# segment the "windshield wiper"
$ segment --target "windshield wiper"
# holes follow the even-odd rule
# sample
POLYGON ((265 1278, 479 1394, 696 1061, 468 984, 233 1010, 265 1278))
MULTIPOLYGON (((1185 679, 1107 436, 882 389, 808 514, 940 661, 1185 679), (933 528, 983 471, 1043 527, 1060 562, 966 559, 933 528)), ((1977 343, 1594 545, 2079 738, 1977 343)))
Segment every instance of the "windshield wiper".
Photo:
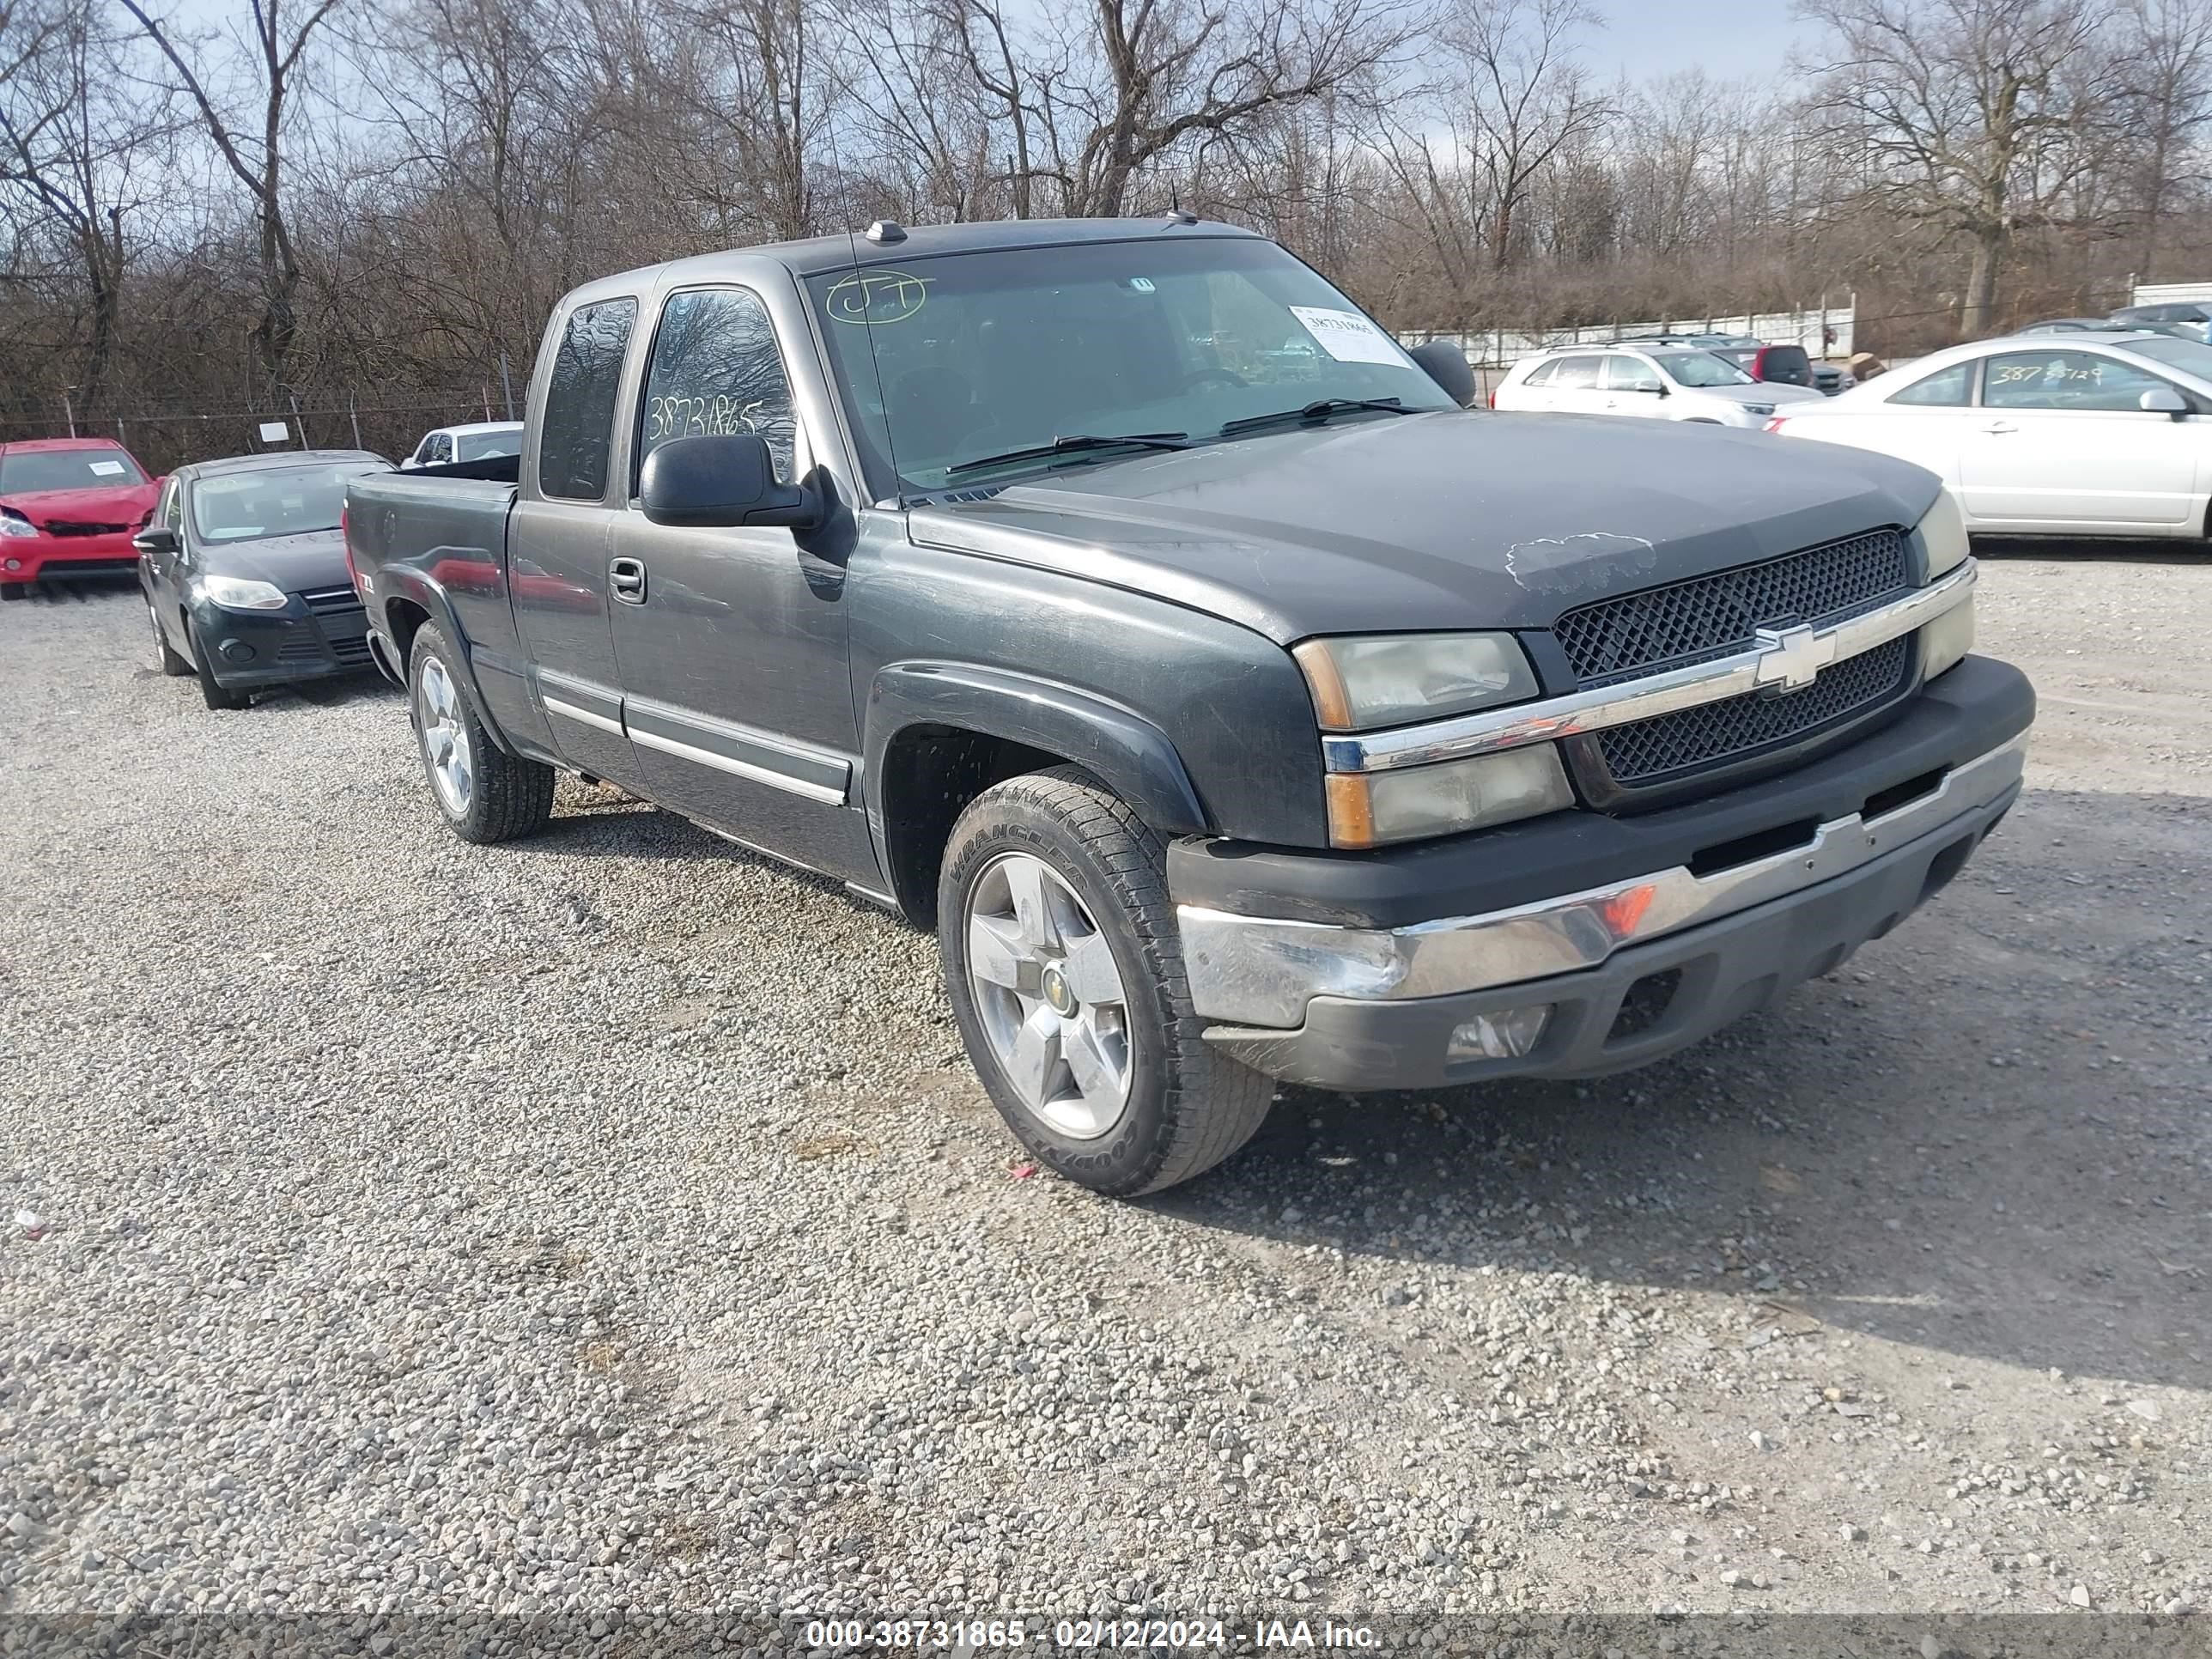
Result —
POLYGON ((1354 410, 1372 410, 1400 414, 1413 412, 1404 408, 1400 398, 1334 398, 1317 400, 1298 408, 1236 419, 1224 423, 1219 430, 1224 437, 1265 426, 1295 421, 1318 422, 1334 414, 1354 410))
POLYGON ((946 469, 946 478, 985 467, 1086 450, 1126 447, 1171 450, 1191 447, 1185 432, 1120 434, 1073 434, 1057 437, 1048 445, 1027 447, 954 464, 946 469))

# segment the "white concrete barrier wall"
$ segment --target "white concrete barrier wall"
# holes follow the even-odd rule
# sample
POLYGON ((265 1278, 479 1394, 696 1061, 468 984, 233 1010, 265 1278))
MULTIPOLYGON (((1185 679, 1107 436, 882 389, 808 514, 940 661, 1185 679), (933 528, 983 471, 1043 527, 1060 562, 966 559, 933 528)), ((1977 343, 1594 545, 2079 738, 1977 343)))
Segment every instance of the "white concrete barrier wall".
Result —
POLYGON ((1540 331, 1491 331, 1470 332, 1402 331, 1398 337, 1407 344, 1444 339, 1462 347, 1474 368, 1504 368, 1527 356, 1558 346, 1605 343, 1637 336, 1666 332, 1746 335, 1769 343, 1796 343, 1816 359, 1845 360, 1853 353, 1855 307, 1849 305, 1778 313, 1636 322, 1540 331))

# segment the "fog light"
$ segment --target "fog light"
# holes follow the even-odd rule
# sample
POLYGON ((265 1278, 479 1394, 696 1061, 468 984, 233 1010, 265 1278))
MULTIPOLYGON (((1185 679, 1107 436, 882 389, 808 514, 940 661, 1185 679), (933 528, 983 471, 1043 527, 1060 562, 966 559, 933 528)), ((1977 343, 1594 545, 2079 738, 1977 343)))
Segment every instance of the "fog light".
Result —
POLYGON ((1477 1016, 1455 1028, 1447 1048, 1447 1060, 1521 1058, 1530 1053, 1541 1037, 1552 1011, 1551 1005, 1540 1005, 1477 1016))
POLYGON ((234 663, 243 663, 252 660, 255 655, 253 647, 243 641, 234 639, 225 641, 220 648, 224 659, 234 663))
POLYGON ((18 558, 9 557, 4 560, 4 568, 10 571, 19 570, 21 567, 21 562, 18 558))

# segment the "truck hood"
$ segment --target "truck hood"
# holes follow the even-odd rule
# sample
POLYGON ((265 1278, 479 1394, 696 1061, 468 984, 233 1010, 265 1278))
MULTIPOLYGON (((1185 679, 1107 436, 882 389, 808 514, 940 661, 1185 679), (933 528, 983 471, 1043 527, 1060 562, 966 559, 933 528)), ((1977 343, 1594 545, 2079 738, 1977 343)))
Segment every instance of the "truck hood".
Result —
POLYGON ((149 511, 159 492, 155 484, 148 483, 58 490, 11 493, 0 496, 0 505, 14 509, 41 528, 52 523, 121 524, 135 529, 149 511))
POLYGON ((337 529, 230 544, 200 544, 198 550, 200 565, 207 574, 268 581, 287 592, 350 586, 351 580, 345 566, 343 538, 337 529))
POLYGON ((1752 562, 1882 526, 1912 526, 1940 493, 1936 474, 1873 452, 1784 444, 1762 433, 1615 417, 1436 412, 1273 434, 1081 466, 1044 480, 950 492, 909 509, 908 534, 918 543, 1038 567, 1154 595, 1242 624, 1285 644, 1322 633, 1547 627, 1564 611, 1595 599, 1752 562))

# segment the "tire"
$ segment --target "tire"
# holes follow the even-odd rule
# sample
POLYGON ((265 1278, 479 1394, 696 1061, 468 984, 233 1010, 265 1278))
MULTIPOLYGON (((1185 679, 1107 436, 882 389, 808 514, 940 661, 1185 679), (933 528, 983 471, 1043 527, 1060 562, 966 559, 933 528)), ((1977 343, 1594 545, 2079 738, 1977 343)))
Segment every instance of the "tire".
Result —
POLYGON ((1130 1198, 1191 1180, 1240 1149, 1260 1127, 1273 1101, 1273 1081, 1209 1048, 1189 995, 1178 926, 1166 889, 1163 845, 1130 807, 1078 769, 1065 767, 1008 780, 980 794, 959 817, 948 842, 939 884, 939 942, 946 987, 970 1059, 1000 1115, 1036 1159, 1069 1179, 1106 1195, 1130 1198), (1119 1073, 1119 1093, 1103 1084, 1119 1073))
POLYGON ((410 714, 434 805, 456 835, 473 843, 490 844, 528 835, 544 827, 551 813, 556 775, 552 767, 508 754, 495 745, 474 707, 457 667, 460 656, 434 624, 424 624, 415 635, 409 658, 408 686, 410 714))
POLYGON ((154 601, 149 598, 147 604, 149 623, 155 638, 159 665, 162 673, 172 678, 180 678, 194 673, 194 663, 173 650, 161 623, 154 601))
POLYGON ((0 582, 0 602, 9 602, 22 601, 27 598, 28 584, 19 582, 0 582))
POLYGON ((246 692, 226 688, 221 685, 215 677, 205 645, 196 625, 187 622, 187 640, 191 651, 191 667, 197 676, 205 706, 210 710, 228 711, 243 709, 249 706, 250 697, 246 692))

